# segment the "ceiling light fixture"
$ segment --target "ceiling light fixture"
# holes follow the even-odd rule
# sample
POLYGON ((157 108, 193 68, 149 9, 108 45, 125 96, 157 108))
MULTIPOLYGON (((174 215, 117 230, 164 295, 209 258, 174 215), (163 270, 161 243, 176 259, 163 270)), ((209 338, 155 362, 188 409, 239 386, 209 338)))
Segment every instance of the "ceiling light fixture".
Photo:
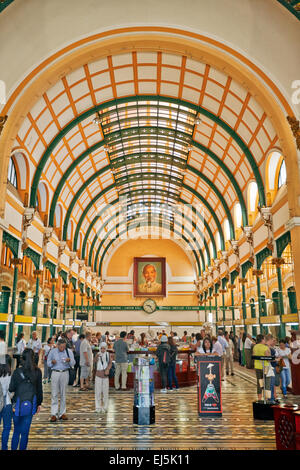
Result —
POLYGON ((100 115, 98 111, 97 113, 94 119, 93 118, 93 123, 96 125, 98 125, 102 123, 102 120, 100 115))
POLYGON ((202 120, 198 114, 195 118, 194 124, 197 125, 201 124, 202 120))

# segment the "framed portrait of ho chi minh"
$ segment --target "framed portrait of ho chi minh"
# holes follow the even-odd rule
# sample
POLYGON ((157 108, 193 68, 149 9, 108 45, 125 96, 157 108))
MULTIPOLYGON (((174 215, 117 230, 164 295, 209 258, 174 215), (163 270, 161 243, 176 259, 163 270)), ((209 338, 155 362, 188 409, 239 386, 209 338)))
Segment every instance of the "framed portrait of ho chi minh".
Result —
POLYGON ((166 258, 150 257, 148 258, 134 258, 133 283, 133 289, 134 297, 142 296, 147 297, 166 297, 166 258))

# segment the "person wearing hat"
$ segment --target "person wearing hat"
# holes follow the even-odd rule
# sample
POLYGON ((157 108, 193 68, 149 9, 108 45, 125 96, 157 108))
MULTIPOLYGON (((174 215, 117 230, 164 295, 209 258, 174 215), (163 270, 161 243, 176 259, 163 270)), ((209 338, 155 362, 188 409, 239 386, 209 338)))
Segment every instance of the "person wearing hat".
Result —
POLYGON ((100 349, 99 353, 95 357, 96 370, 95 381, 95 404, 96 412, 98 413, 102 412, 104 413, 108 410, 109 390, 109 371, 112 365, 112 361, 110 355, 107 351, 107 343, 103 342, 100 345, 100 349), (101 406, 101 398, 103 403, 103 406, 101 406))
POLYGON ((159 370, 161 377, 162 387, 161 392, 167 393, 167 380, 168 370, 171 359, 170 350, 170 346, 168 343, 168 339, 166 335, 163 335, 160 340, 161 342, 158 347, 156 353, 156 354, 158 358, 159 370))

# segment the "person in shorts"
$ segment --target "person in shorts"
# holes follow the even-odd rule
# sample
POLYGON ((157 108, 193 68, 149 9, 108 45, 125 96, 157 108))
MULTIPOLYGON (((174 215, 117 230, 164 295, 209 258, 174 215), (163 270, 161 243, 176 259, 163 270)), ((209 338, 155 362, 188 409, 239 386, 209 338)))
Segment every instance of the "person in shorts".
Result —
POLYGON ((92 336, 91 332, 86 332, 85 337, 82 341, 80 347, 80 366, 81 370, 80 375, 80 391, 90 390, 89 383, 89 377, 90 377, 93 364, 93 354, 91 344, 91 336, 92 336))

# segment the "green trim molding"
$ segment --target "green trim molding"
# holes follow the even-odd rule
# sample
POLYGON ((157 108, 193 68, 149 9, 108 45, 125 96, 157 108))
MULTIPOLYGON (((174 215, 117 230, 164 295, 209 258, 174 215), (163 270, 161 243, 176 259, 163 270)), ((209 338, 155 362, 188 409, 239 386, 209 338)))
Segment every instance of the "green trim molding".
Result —
MULTIPOLYGON (((31 207, 35 207, 36 198, 39 181, 47 161, 50 156, 63 137, 78 124, 89 117, 103 109, 124 103, 144 101, 155 101, 161 103, 173 103, 179 106, 183 106, 207 117, 213 121, 229 134, 245 155, 251 167, 258 186, 259 202, 261 206, 265 206, 265 195, 263 182, 255 158, 250 150, 238 134, 224 121, 219 117, 204 108, 182 100, 155 95, 148 95, 140 96, 127 97, 109 101, 96 106, 86 111, 66 125, 56 136, 48 146, 40 160, 35 173, 32 183, 30 201, 31 207)), ((191 140, 190 135, 186 134, 190 142, 191 140)), ((105 141, 109 138, 107 135, 105 141)))

